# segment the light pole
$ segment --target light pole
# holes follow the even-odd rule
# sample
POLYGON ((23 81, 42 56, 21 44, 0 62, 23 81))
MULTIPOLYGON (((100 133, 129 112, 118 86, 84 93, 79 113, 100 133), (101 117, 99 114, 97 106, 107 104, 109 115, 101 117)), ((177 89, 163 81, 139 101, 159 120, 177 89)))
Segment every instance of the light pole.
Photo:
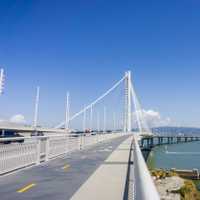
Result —
POLYGON ((5 78, 4 69, 0 69, 0 95, 2 95, 4 90, 5 78))
POLYGON ((83 118, 83 133, 81 133, 80 138, 80 149, 82 149, 83 143, 83 137, 85 133, 86 129, 86 108, 84 104, 83 118))
POLYGON ((105 134, 106 131, 106 107, 104 105, 104 125, 103 130, 105 134))
MULTIPOLYGON (((4 69, 0 69, 0 96, 3 94, 5 81, 4 69)), ((6 131, 2 130, 2 136, 4 136, 4 132, 6 131)))
POLYGON ((97 143, 99 139, 99 137, 98 139, 100 132, 100 123, 99 112, 97 112, 97 143))
POLYGON ((35 106, 34 117, 33 127, 35 130, 35 132, 37 128, 38 116, 38 110, 39 104, 40 92, 40 88, 38 85, 37 89, 35 102, 35 106))
POLYGON ((100 129, 100 121, 98 120, 100 120, 99 116, 99 112, 97 112, 97 130, 99 133, 100 129))
POLYGON ((84 106, 83 119, 83 132, 85 132, 86 128, 86 107, 84 106))
POLYGON ((67 92, 66 99, 66 107, 65 120, 65 128, 67 133, 69 130, 69 108, 70 110, 69 106, 70 108, 69 101, 69 92, 67 92))
POLYGON ((113 114, 113 126, 114 132, 116 129, 116 116, 114 112, 113 114))
POLYGON ((91 105, 90 110, 90 130, 92 133, 92 129, 93 127, 92 128, 93 118, 93 105, 91 105))

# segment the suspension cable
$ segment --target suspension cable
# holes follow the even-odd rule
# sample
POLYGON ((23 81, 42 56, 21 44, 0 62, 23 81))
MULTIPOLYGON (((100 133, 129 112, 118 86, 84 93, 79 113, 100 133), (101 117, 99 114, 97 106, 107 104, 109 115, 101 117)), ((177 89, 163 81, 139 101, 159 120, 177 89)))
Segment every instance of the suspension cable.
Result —
POLYGON ((131 82, 131 87, 132 99, 135 107, 136 117, 138 125, 139 130, 142 134, 142 125, 143 125, 145 130, 147 133, 151 133, 151 132, 143 115, 143 110, 141 109, 141 105, 137 97, 133 84, 131 82))
MULTIPOLYGON (((72 116, 69 120, 70 121, 71 121, 83 113, 85 113, 83 112, 89 109, 99 102, 100 101, 105 97, 110 94, 113 90, 119 86, 121 82, 123 82, 126 77, 125 75, 123 78, 116 83, 115 83, 113 87, 112 87, 103 94, 98 98, 87 106, 85 107, 81 110, 72 116)), ((54 128, 60 128, 66 123, 64 122, 61 123, 57 126, 54 128)))
POLYGON ((131 82, 131 91, 132 101, 134 105, 135 109, 137 124, 138 124, 139 132, 142 132, 142 128, 139 116, 138 115, 138 110, 136 102, 136 98, 135 91, 133 87, 133 85, 131 82))

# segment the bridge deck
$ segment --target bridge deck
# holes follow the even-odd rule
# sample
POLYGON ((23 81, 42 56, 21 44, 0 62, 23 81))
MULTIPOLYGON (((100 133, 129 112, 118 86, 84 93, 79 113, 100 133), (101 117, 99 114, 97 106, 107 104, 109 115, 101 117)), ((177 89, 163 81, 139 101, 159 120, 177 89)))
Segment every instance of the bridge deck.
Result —
POLYGON ((77 151, 66 156, 61 158, 56 159, 47 163, 11 174, 0 178, 0 192, 2 200, 8 200, 12 199, 19 200, 29 200, 40 199, 57 200, 70 199, 79 189, 96 170, 104 163, 108 157, 128 136, 124 136, 119 138, 114 139, 106 143, 102 143, 94 146, 88 149, 81 151, 77 151))
POLYGON ((124 197, 125 188, 126 184, 129 161, 130 151, 131 149, 132 137, 130 137, 127 139, 118 146, 115 150, 95 172, 90 177, 75 194, 72 198, 72 200, 78 200, 82 199, 93 200, 100 200, 104 199, 115 200, 122 200, 124 197))

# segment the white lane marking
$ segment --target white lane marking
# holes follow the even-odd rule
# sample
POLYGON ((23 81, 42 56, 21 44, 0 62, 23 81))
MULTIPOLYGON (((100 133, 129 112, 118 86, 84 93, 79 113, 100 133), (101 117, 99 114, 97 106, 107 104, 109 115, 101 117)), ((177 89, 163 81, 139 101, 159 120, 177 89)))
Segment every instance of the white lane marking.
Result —
POLYGON ((107 148, 105 149, 100 149, 99 152, 110 152, 113 151, 107 148))

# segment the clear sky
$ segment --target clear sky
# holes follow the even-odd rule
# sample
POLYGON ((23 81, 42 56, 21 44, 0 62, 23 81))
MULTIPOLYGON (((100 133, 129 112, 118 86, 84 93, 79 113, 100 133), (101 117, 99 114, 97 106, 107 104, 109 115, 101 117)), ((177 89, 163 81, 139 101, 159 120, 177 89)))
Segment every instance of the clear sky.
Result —
POLYGON ((122 1, 110 0, 58 0, 36 0, 32 1, 22 0, 0 0, 0 66, 6 70, 6 83, 5 94, 0 97, 0 118, 9 118, 16 114, 23 114, 28 122, 32 120, 35 89, 37 85, 41 86, 40 121, 49 124, 57 123, 64 118, 64 101, 66 90, 70 90, 72 112, 78 111, 81 106, 92 100, 121 78, 125 70, 130 69, 134 75, 134 80, 136 89, 145 110, 151 109, 157 111, 164 117, 170 117, 176 124, 191 126, 200 126, 200 82, 200 2, 196 0, 145 0, 126 0, 122 1))

